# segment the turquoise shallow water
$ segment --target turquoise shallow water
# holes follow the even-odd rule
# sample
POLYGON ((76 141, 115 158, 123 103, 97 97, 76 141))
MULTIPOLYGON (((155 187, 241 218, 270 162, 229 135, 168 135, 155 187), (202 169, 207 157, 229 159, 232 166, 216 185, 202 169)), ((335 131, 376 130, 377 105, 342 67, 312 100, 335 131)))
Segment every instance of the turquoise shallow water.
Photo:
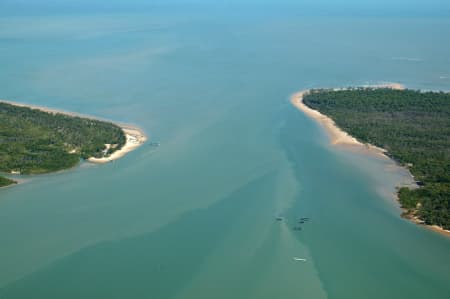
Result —
POLYGON ((157 148, 144 146, 115 163, 102 166, 86 164, 61 173, 28 178, 26 183, 0 191, 0 298, 406 298, 447 298, 450 293, 450 239, 400 219, 397 204, 388 196, 403 177, 390 169, 386 161, 347 153, 331 148, 319 127, 289 104, 289 95, 297 90, 314 87, 343 86, 395 81, 413 88, 448 89, 450 73, 450 19, 390 18, 256 17, 149 14, 0 17, 0 97, 138 124, 161 146, 157 148), (300 232, 293 230, 296 217, 312 217, 300 232), (285 222, 275 222, 275 215, 285 215, 285 222), (294 261, 293 257, 307 258, 306 262, 294 261))

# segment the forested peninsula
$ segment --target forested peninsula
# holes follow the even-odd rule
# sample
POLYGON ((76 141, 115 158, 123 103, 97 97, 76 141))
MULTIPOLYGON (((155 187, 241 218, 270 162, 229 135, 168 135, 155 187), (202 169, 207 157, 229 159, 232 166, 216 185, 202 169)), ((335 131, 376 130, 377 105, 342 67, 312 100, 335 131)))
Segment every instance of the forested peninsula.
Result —
POLYGON ((412 90, 402 90, 387 88, 349 88, 347 89, 321 89, 311 90, 303 96, 303 103, 310 108, 330 117, 339 127, 363 143, 375 145, 386 150, 386 154, 402 165, 408 168, 416 180, 419 188, 411 189, 407 187, 403 187, 398 190, 398 197, 401 205, 404 210, 404 216, 429 225, 436 225, 450 231, 450 93, 438 92, 424 92, 412 90))
MULTIPOLYGON (((127 136, 121 127, 113 123, 90 118, 43 110, 12 104, 5 102, 0 102, 0 172, 15 174, 39 174, 53 172, 73 167, 83 159, 108 157, 114 152, 119 150, 127 143, 127 136)), ((0 175, 0 187, 15 184, 13 180, 0 175)))

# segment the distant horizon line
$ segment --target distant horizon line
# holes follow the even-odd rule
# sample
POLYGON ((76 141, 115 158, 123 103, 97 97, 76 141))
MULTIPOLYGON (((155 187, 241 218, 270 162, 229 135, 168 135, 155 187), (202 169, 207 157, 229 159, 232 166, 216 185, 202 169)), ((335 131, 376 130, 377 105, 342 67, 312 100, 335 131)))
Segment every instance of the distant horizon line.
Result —
POLYGON ((167 13, 175 14, 182 13, 185 15, 200 15, 204 13, 219 15, 224 15, 229 14, 235 16, 259 16, 263 17, 268 16, 307 17, 335 17, 358 18, 364 17, 368 18, 372 17, 381 18, 450 18, 450 11, 436 12, 407 12, 393 11, 389 13, 373 11, 372 12, 360 11, 351 11, 346 13, 338 12, 287 11, 282 10, 268 11, 262 9, 251 11, 246 9, 238 10, 223 10, 208 8, 197 9, 193 8, 187 10, 180 8, 171 10, 167 7, 158 7, 153 9, 149 8, 110 9, 98 10, 91 10, 62 8, 45 10, 45 9, 30 10, 14 9, 13 10, 3 9, 0 5, 0 17, 25 17, 44 16, 67 15, 96 15, 131 14, 167 13))

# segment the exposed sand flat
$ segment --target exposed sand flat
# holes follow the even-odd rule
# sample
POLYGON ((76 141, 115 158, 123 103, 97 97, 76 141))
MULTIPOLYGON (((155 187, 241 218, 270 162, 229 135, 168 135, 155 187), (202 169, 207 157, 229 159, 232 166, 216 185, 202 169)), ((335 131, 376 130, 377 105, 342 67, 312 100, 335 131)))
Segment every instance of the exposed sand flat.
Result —
POLYGON ((126 142, 124 146, 120 149, 112 153, 109 157, 97 158, 92 157, 88 159, 89 162, 98 163, 104 163, 111 162, 122 157, 129 152, 133 151, 147 141, 147 137, 145 133, 140 128, 126 124, 116 123, 106 119, 78 113, 64 111, 51 108, 14 102, 0 99, 0 103, 1 102, 9 104, 20 107, 25 107, 40 110, 48 113, 57 114, 62 114, 75 117, 78 117, 96 120, 114 123, 122 129, 125 134, 126 138, 126 142))

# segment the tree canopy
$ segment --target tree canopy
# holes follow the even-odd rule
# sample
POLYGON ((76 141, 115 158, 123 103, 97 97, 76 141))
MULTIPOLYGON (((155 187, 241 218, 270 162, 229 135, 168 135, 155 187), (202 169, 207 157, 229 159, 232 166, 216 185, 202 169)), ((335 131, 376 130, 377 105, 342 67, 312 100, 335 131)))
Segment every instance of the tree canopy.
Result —
POLYGON ((372 144, 386 149, 388 155, 401 164, 408 167, 420 185, 419 189, 400 188, 398 194, 400 203, 406 211, 405 216, 414 216, 419 218, 429 225, 438 225, 450 230, 450 93, 438 92, 424 92, 412 90, 397 90, 386 88, 351 88, 344 90, 335 90, 323 89, 313 90, 304 97, 304 104, 332 118, 338 126, 362 142, 372 144))
MULTIPOLYGON (((104 157, 121 148, 126 142, 125 134, 119 126, 109 122, 57 113, 51 113, 26 107, 21 107, 2 102, 0 102, 0 172, 17 172, 23 174, 35 174, 52 172, 73 167, 82 159, 86 159, 90 157, 104 157), (114 145, 107 148, 106 144, 114 145)), ((8 185, 12 181, 2 177, 0 184, 8 185)))

